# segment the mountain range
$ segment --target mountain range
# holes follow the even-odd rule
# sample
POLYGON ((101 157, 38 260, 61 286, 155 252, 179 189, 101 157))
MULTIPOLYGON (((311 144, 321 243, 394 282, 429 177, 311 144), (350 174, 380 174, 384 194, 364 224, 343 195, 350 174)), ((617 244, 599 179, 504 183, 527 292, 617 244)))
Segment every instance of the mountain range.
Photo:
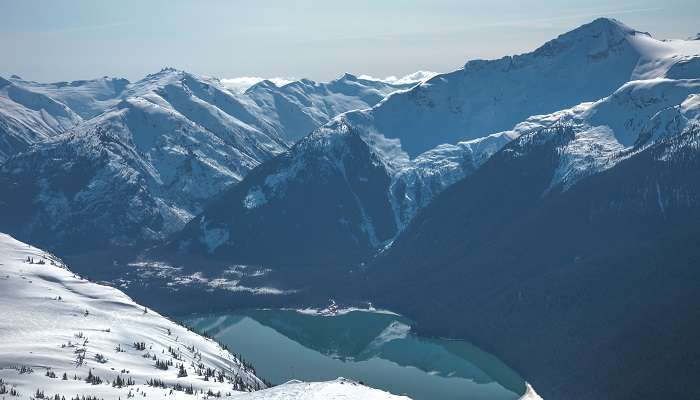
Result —
POLYGON ((327 84, 303 80, 278 87, 268 81, 259 82, 242 94, 231 93, 218 80, 171 69, 165 69, 134 83, 121 79, 102 78, 97 80, 44 84, 24 81, 16 77, 1 82, 0 139, 0 183, 11 190, 0 201, 2 228, 23 238, 56 249, 76 251, 154 242, 178 230, 204 207, 205 203, 228 186, 241 180, 251 169, 285 151, 294 140, 341 112, 373 105, 389 93, 409 86, 360 79, 348 74, 327 84))
MULTIPOLYGON (((446 74, 439 74, 409 90, 393 93, 371 109, 352 111, 338 116, 299 142, 283 155, 268 163, 218 197, 172 239, 171 248, 245 262, 278 265, 322 265, 330 263, 344 265, 361 262, 378 250, 388 246, 417 213, 445 188, 474 172, 491 156, 512 139, 561 122, 565 117, 575 119, 585 112, 586 104, 616 93, 615 99, 635 90, 636 86, 623 86, 632 81, 654 82, 663 78, 678 80, 697 77, 700 41, 660 41, 611 19, 599 19, 552 40, 531 53, 489 61, 471 61, 462 69, 446 74)), ((619 110, 611 105, 595 114, 596 124, 608 126, 615 131, 613 142, 601 137, 611 148, 594 149, 594 159, 632 145, 631 134, 664 106, 679 105, 684 98, 658 99, 652 97, 666 94, 648 91, 649 98, 636 98, 619 110), (645 108, 645 115, 619 115, 657 100, 660 106, 645 108), (627 126, 629 118, 633 118, 636 126, 627 126)), ((585 159, 572 167, 586 170, 585 159)), ((589 173, 599 167, 592 165, 589 173)))

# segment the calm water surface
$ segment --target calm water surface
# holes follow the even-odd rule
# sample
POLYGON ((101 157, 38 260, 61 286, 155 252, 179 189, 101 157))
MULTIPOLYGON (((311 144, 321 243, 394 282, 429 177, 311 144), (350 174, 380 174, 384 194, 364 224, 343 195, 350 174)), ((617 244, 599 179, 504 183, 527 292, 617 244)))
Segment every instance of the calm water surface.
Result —
POLYGON ((292 379, 311 381, 330 380, 342 376, 397 394, 405 394, 416 400, 517 399, 525 390, 524 381, 512 370, 493 356, 482 351, 467 342, 417 337, 410 333, 410 322, 402 317, 387 313, 356 311, 331 316, 302 313, 292 310, 251 310, 233 313, 212 315, 193 315, 181 318, 186 324, 201 332, 206 332, 252 363, 259 374, 277 385, 292 379))

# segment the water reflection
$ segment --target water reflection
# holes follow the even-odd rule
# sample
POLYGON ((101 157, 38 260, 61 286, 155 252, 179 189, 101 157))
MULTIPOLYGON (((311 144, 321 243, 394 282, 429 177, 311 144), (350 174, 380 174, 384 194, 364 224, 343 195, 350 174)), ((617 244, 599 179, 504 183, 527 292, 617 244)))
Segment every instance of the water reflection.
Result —
POLYGON ((518 375, 499 360, 466 342, 424 338, 410 334, 410 320, 391 314, 354 311, 340 315, 326 316, 305 314, 290 310, 252 310, 233 314, 201 316, 189 316, 183 320, 199 331, 207 332, 253 363, 260 374, 278 384, 290 379, 315 380, 327 380, 342 376, 360 381, 396 394, 406 394, 415 399, 516 399, 525 389, 524 382, 518 375))

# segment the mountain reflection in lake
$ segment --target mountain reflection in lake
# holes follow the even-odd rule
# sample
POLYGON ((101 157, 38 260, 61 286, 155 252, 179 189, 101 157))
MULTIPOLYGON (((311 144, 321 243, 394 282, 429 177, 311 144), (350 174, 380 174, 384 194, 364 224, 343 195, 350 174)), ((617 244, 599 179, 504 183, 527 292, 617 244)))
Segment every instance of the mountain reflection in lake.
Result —
POLYGON ((227 314, 190 316, 183 318, 183 322, 200 332, 206 332, 252 363, 259 375, 278 385, 292 379, 311 381, 330 380, 341 376, 363 382, 368 385, 397 394, 405 394, 417 400, 430 399, 517 399, 525 390, 525 383, 517 374, 496 358, 463 341, 423 338, 410 333, 410 320, 390 313, 355 311, 333 315, 323 315, 286 310, 248 310, 227 314))

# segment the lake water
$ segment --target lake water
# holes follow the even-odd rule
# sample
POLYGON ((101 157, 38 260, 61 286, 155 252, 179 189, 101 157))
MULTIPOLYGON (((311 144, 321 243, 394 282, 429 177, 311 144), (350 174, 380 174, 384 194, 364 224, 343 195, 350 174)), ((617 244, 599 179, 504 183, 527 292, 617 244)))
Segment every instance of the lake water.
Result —
POLYGON ((181 320, 199 332, 206 332, 228 346, 231 351, 240 354, 254 365, 259 375, 278 385, 292 379, 311 381, 330 380, 342 376, 397 394, 405 394, 416 400, 517 399, 525 390, 525 384, 518 374, 494 357, 463 341, 423 338, 410 334, 410 322, 403 317, 388 313, 353 311, 330 316, 299 312, 292 310, 250 310, 227 314, 187 316, 181 320))

